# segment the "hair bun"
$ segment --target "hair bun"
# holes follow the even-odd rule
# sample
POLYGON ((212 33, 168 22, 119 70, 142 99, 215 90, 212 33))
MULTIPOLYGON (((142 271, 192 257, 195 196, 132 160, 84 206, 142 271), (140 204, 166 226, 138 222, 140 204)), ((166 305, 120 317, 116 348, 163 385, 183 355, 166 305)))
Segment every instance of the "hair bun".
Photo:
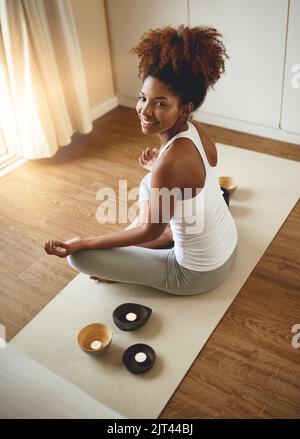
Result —
POLYGON ((150 64, 152 69, 158 70, 170 63, 175 74, 180 74, 181 69, 188 69, 195 75, 201 76, 204 80, 206 89, 213 86, 225 71, 225 58, 229 58, 224 45, 221 39, 222 35, 214 27, 200 26, 191 28, 182 24, 177 29, 169 26, 161 28, 151 29, 143 34, 137 46, 131 49, 131 52, 137 54, 139 58, 139 77, 143 77, 150 64))
POLYGON ((139 77, 144 80, 148 75, 153 76, 167 84, 181 100, 182 104, 192 102, 195 110, 202 104, 206 95, 208 89, 213 86, 225 71, 225 58, 229 58, 226 52, 225 46, 221 40, 222 35, 213 27, 205 26, 189 27, 182 24, 177 29, 169 26, 161 28, 151 29, 142 35, 138 44, 130 50, 131 52, 137 54, 139 58, 139 77))

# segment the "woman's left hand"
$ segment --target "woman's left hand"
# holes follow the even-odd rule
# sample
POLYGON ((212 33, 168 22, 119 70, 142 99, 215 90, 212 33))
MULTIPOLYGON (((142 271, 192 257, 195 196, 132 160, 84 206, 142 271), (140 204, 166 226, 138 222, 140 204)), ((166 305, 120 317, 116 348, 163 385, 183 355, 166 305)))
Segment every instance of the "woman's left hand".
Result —
POLYGON ((83 241, 82 237, 78 236, 79 237, 76 237, 66 241, 50 240, 44 244, 44 250, 50 255, 55 255, 61 258, 63 258, 79 250, 83 249, 83 241))

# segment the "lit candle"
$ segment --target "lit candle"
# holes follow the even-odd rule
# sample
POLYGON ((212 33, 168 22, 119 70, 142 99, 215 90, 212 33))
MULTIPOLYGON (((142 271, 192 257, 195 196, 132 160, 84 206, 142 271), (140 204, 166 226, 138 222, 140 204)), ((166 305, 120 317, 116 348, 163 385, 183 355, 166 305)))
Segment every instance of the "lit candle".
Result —
POLYGON ((144 362, 145 361, 147 357, 145 353, 144 352, 140 352, 135 355, 135 360, 140 363, 144 362))
POLYGON ((94 341, 90 343, 90 347, 94 350, 97 350, 101 348, 102 346, 102 342, 98 340, 94 340, 94 341))
POLYGON ((129 321, 133 321, 137 319, 137 315, 135 313, 131 312, 132 313, 128 313, 126 316, 126 319, 129 321))

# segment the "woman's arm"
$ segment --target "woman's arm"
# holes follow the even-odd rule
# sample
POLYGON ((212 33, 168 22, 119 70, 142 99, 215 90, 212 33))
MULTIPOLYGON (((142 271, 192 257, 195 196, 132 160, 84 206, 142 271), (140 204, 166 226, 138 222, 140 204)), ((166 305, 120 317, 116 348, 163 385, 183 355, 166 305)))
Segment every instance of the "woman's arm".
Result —
POLYGON ((161 232, 158 228, 149 228, 147 224, 142 225, 131 229, 113 233, 106 235, 82 238, 81 249, 89 250, 92 249, 105 249, 117 247, 129 246, 133 246, 152 241, 156 239, 160 236, 161 232))
MULTIPOLYGON (((137 246, 146 248, 155 249, 164 249, 173 248, 174 244, 172 231, 169 224, 161 235, 157 239, 145 243, 139 244, 137 246)), ((148 217, 149 204, 149 200, 140 200, 139 203, 140 215, 124 230, 128 230, 142 225, 147 221, 148 217)))
MULTIPOLYGON (((107 249, 117 247, 132 246, 136 246, 140 244, 145 244, 154 241, 161 236, 168 225, 174 213, 174 200, 173 196, 169 197, 163 201, 161 196, 158 195, 156 191, 151 191, 150 198, 151 198, 148 211, 148 217, 146 223, 135 228, 105 235, 88 237, 77 237, 65 242, 61 241, 53 240, 47 242, 44 247, 46 252, 61 257, 65 257, 79 250, 102 249, 107 249)), ((172 189, 174 186, 173 178, 169 177, 174 174, 169 172, 169 167, 163 162, 154 167, 151 185, 151 189, 172 189)))
POLYGON ((148 248, 153 249, 169 249, 173 247, 174 247, 173 235, 169 225, 162 234, 156 239, 152 241, 137 245, 140 247, 148 248))
MULTIPOLYGON (((159 231, 160 236, 157 236, 157 231, 154 235, 145 230, 145 226, 139 226, 132 229, 110 234, 105 236, 98 236, 85 238, 80 236, 71 239, 67 241, 51 240, 45 243, 44 248, 46 252, 51 255, 55 255, 61 258, 65 257, 80 250, 99 249, 105 249, 110 248, 135 245, 148 248, 171 248, 167 242, 166 233, 159 231)), ((168 224, 160 224, 161 227, 165 228, 168 224)))
POLYGON ((102 236, 94 237, 84 238, 82 243, 83 249, 111 248, 115 247, 132 246, 149 243, 158 239, 163 234, 173 215, 174 211, 174 198, 168 196, 163 199, 156 191, 152 191, 152 189, 158 189, 162 188, 172 190, 174 186, 174 173, 170 172, 170 168, 167 161, 163 161, 154 165, 152 173, 151 185, 150 202, 148 208, 148 218, 144 224, 134 228, 102 236), (166 222, 161 222, 163 218, 166 222))

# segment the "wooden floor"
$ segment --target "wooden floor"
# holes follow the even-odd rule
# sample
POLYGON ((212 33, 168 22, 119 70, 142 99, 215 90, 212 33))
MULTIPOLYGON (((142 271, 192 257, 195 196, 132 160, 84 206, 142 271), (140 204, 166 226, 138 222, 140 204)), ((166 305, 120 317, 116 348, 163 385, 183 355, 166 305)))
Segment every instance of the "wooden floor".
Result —
MULTIPOLYGON (((77 235, 90 235, 106 233, 125 228, 126 224, 116 224, 100 225, 96 220, 95 212, 100 202, 96 200, 96 192, 102 187, 110 186, 117 191, 119 179, 127 179, 129 189, 136 187, 146 171, 138 166, 138 155, 145 146, 158 146, 158 138, 146 138, 142 133, 134 110, 119 107, 95 122, 93 132, 88 135, 75 134, 71 146, 62 147, 53 158, 30 161, 0 180, 1 207, 0 228, 1 249, 0 280, 0 322, 6 326, 8 341, 16 334, 76 275, 65 260, 44 253, 43 246, 46 240, 53 238, 65 240, 77 235)), ((298 202, 202 350, 161 414, 161 418, 300 418, 300 350, 292 347, 292 326, 300 321, 300 203, 298 202)), ((300 146, 276 141, 212 126, 204 125, 214 141, 290 159, 300 161, 300 146)))

